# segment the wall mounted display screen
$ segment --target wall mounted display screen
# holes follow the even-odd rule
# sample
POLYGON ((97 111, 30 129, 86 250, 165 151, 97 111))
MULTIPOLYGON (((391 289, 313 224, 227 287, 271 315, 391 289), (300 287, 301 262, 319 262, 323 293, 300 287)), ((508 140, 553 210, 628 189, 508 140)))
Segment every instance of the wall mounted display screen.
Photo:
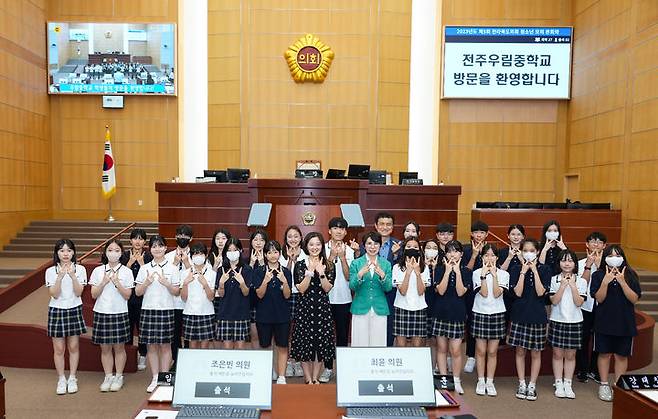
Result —
POLYGON ((171 23, 113 23, 47 22, 48 75, 48 93, 53 94, 115 94, 176 95, 176 25, 171 23))
POLYGON ((572 43, 572 27, 493 27, 445 26, 443 36, 443 69, 442 98, 531 99, 570 99, 570 92, 572 43))

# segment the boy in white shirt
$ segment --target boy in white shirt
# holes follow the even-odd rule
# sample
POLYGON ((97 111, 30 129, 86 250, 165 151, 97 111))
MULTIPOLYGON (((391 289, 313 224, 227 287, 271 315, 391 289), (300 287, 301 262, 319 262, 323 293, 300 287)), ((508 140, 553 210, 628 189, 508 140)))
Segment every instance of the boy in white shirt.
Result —
MULTIPOLYGON (((185 270, 191 268, 192 264, 190 256, 190 251, 189 244, 193 238, 193 231, 191 226, 184 224, 176 227, 175 237, 177 246, 175 250, 167 253, 165 257, 168 262, 179 269, 180 275, 185 270)), ((183 325, 183 311, 185 307, 185 303, 178 293, 174 298, 174 328, 172 344, 172 354, 175 365, 177 359, 178 349, 182 347, 187 347, 188 345, 181 342, 183 325)))

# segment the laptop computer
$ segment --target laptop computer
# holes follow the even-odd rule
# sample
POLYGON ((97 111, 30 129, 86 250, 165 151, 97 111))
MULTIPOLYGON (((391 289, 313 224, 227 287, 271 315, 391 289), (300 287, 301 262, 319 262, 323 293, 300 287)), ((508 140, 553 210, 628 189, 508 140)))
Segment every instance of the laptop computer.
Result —
POLYGON ((367 180, 369 179, 370 165, 350 164, 348 167, 348 179, 362 179, 367 180))
POLYGON ((418 179, 418 172, 399 172, 399 184, 402 185, 404 180, 407 179, 418 179))
POLYGON ((326 175, 326 179, 344 179, 345 177, 345 170, 343 169, 329 169, 326 175))
POLYGON ((353 418, 364 417, 371 418, 375 417, 391 419, 406 418, 427 418, 427 413, 422 406, 435 406, 435 396, 430 347, 337 347, 336 368, 337 406, 347 408, 347 416, 353 418))
POLYGON ((272 351, 256 350, 180 349, 176 366, 176 375, 172 406, 181 408, 177 416, 178 419, 201 418, 259 418, 261 409, 270 410, 272 393, 271 375, 272 365, 272 351))

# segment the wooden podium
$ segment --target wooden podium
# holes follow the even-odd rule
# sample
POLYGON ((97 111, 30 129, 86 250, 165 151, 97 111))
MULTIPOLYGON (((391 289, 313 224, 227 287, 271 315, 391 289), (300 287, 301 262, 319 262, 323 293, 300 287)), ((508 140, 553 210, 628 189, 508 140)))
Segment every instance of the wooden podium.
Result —
POLYGON ((402 227, 407 221, 414 220, 421 226, 421 238, 426 239, 434 237, 436 223, 449 222, 456 226, 460 186, 371 185, 367 180, 283 179, 250 179, 247 183, 230 184, 224 183, 155 183, 158 199, 159 232, 166 237, 173 239, 176 226, 185 223, 193 226, 194 238, 208 243, 217 228, 226 228, 246 245, 251 229, 246 226, 251 203, 273 203, 267 230, 269 236, 281 242, 286 227, 291 224, 298 225, 304 234, 314 230, 326 235, 330 218, 341 215, 339 205, 345 203, 359 204, 364 215, 365 229, 351 228, 347 238, 357 238, 365 231, 370 231, 374 223, 374 216, 381 211, 390 212, 395 218, 394 236, 402 237, 402 227), (315 222, 305 226, 302 216, 308 213, 315 215, 315 222))

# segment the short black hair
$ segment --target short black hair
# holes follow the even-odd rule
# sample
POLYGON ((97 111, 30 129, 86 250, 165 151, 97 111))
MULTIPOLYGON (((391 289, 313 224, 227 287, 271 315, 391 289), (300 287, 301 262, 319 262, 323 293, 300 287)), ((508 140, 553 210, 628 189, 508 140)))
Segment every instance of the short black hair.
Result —
POLYGON ((141 238, 145 240, 145 241, 149 239, 148 238, 146 231, 142 228, 135 228, 131 231, 130 235, 130 239, 141 238))
POLYGON ((483 221, 480 220, 474 221, 471 226, 471 232, 481 231, 488 232, 489 228, 488 224, 483 221))
POLYGON ((155 243, 156 244, 159 244, 165 247, 167 247, 166 238, 158 234, 153 236, 149 239, 149 248, 153 247, 155 243))
POLYGON ((452 240, 445 244, 445 253, 447 253, 450 251, 456 251, 462 253, 464 252, 463 247, 463 245, 457 240, 452 240))
POLYGON ((495 244, 491 243, 488 243, 484 245, 480 253, 480 255, 485 255, 490 249, 497 258, 499 256, 499 252, 495 244))
POLYGON ((586 243, 592 240, 599 240, 605 243, 607 243, 607 237, 603 233, 596 231, 589 234, 586 239, 586 243))
POLYGON ((362 239, 362 243, 364 247, 368 239, 370 239, 374 242, 379 244, 381 246, 383 242, 382 241, 382 235, 375 231, 371 231, 364 235, 362 239))
POLYGON ((75 245, 73 241, 67 238, 62 238, 56 242, 54 247, 53 260, 55 266, 60 262, 59 258, 58 251, 66 245, 68 247, 73 251, 73 255, 70 262, 75 263, 76 261, 76 254, 75 245))
POLYGON ((348 226, 348 225, 347 221, 342 217, 334 217, 329 221, 328 226, 329 230, 330 229, 334 227, 341 228, 345 228, 345 230, 348 226))
POLYGON ((207 252, 207 247, 203 242, 197 241, 192 244, 189 249, 190 255, 199 254, 203 253, 201 254, 207 255, 208 251, 207 252))
POLYGON ((383 211, 378 213, 377 213, 374 220, 374 223, 377 224, 380 219, 385 218, 389 218, 393 221, 393 225, 395 223, 395 219, 393 215, 387 212, 383 211))
POLYGON ((186 224, 182 224, 176 228, 175 234, 178 235, 185 235, 191 237, 193 237, 193 230, 191 226, 186 224))
POLYGON ((564 249, 563 249, 558 253, 557 262, 558 263, 564 260, 569 256, 574 263, 574 267, 570 273, 577 274, 578 272, 578 259, 576 253, 572 250, 568 248, 564 249))
POLYGON ((524 226, 520 224, 511 224, 508 228, 508 234, 509 234, 515 229, 519 230, 524 237, 525 237, 526 234, 524 226))
POLYGON ((267 254, 270 250, 275 250, 280 253, 282 252, 282 248, 280 243, 278 241, 274 240, 269 240, 265 245, 263 249, 264 253, 267 254))
POLYGON ((436 232, 439 233, 446 233, 444 232, 454 233, 454 228, 453 224, 446 222, 442 222, 436 225, 436 232))

